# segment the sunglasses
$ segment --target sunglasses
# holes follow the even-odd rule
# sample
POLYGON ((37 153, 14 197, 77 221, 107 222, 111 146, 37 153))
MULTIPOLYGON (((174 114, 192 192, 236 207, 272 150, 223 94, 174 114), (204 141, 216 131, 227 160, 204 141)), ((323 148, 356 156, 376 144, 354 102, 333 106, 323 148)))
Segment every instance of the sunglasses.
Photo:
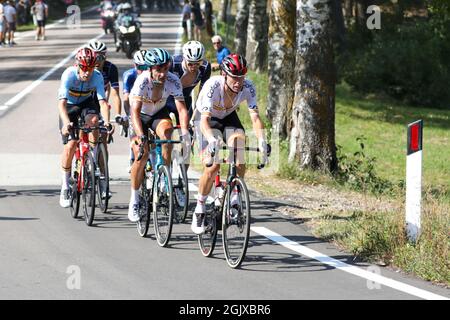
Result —
POLYGON ((84 72, 93 71, 94 67, 95 66, 86 66, 79 64, 78 67, 84 72))
POLYGON ((188 62, 187 65, 190 66, 200 66, 200 62, 194 62, 196 63, 188 62))
POLYGON ((219 44, 221 43, 219 42, 213 42, 214 45, 219 44))
POLYGON ((97 62, 100 62, 106 60, 106 56, 101 54, 97 54, 96 58, 97 62))
POLYGON ((136 69, 141 71, 145 71, 149 69, 149 66, 145 65, 136 65, 136 69))

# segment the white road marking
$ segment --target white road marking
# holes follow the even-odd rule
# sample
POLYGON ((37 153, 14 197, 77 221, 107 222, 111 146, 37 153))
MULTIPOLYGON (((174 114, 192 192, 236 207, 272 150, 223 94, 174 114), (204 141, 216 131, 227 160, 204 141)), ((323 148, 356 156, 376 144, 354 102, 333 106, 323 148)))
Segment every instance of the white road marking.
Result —
MULTIPOLYGON (((77 51, 85 45, 82 45, 74 50, 67 56, 38 79, 33 82, 28 86, 9 100, 3 105, 1 110, 6 110, 15 104, 32 91, 57 70, 63 66, 75 55, 77 51)), ((104 34, 101 34, 90 40, 102 38, 104 34)))
POLYGON ((326 255, 301 245, 282 236, 264 227, 251 227, 252 231, 269 239, 278 244, 303 255, 335 268, 366 279, 418 297, 429 300, 449 300, 448 298, 402 283, 362 269, 358 267, 352 266, 341 261, 332 258, 326 255))

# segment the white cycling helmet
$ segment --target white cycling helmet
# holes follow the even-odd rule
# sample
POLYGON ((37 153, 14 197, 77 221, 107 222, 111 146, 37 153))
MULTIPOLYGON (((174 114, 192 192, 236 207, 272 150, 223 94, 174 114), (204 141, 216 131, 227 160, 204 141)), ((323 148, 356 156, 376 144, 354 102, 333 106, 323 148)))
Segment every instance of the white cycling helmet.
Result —
POLYGON ((183 58, 188 61, 191 62, 198 62, 202 60, 203 60, 205 53, 205 49, 201 42, 195 41, 190 41, 183 45, 183 58))
POLYGON ((135 64, 138 65, 144 65, 146 64, 145 59, 145 55, 147 52, 147 50, 139 50, 135 52, 133 58, 135 64))
POLYGON ((88 47, 93 51, 96 53, 99 53, 103 55, 106 55, 107 49, 106 44, 102 42, 94 39, 90 41, 88 47))

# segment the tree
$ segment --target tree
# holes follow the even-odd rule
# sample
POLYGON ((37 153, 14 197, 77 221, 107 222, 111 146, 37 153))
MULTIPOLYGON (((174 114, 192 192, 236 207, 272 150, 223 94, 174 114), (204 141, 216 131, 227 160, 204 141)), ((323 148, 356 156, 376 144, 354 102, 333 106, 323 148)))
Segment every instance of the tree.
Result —
POLYGON ((332 40, 333 36, 333 25, 331 17, 331 0, 297 0, 297 19, 296 74, 295 95, 292 112, 292 127, 290 139, 289 161, 298 161, 300 168, 309 168, 315 170, 334 171, 337 165, 335 138, 335 91, 336 75, 332 40))
POLYGON ((237 10, 235 26, 235 34, 236 34, 234 42, 235 46, 235 50, 237 53, 245 56, 246 52, 247 34, 248 21, 249 11, 249 6, 250 0, 238 0, 237 5, 237 10))
POLYGON ((219 15, 219 18, 221 21, 226 23, 227 21, 227 14, 228 4, 228 0, 221 0, 219 15))
POLYGON ((251 0, 250 3, 247 36, 246 57, 250 68, 259 72, 267 70, 267 52, 268 30, 267 0, 251 0))
POLYGON ((267 114, 268 118, 271 122, 274 133, 282 138, 287 138, 287 115, 293 102, 294 94, 294 84, 295 56, 295 35, 296 13, 296 0, 272 0, 270 14, 269 37, 269 50, 268 54, 269 60, 269 93, 267 109, 267 114))

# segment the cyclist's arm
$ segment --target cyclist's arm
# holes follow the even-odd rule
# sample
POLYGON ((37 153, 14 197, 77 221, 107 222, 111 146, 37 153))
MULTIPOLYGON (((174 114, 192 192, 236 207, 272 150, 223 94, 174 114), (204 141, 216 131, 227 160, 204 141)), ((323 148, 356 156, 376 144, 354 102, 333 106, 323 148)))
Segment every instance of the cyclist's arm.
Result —
POLYGON ((101 109, 101 114, 106 125, 110 123, 110 112, 108 102, 107 104, 106 100, 102 99, 103 100, 99 100, 99 102, 101 109))
POLYGON ((121 100, 119 92, 119 88, 111 88, 111 102, 114 108, 116 113, 114 114, 119 115, 121 114, 121 100))
POLYGON ((134 98, 131 107, 131 117, 133 125, 133 128, 135 132, 138 137, 142 136, 144 134, 140 117, 140 113, 142 108, 142 101, 139 96, 134 98))
POLYGON ((123 96, 124 96, 123 98, 123 102, 124 110, 127 116, 130 116, 130 106, 129 97, 129 93, 124 93, 123 96))
POLYGON ((208 142, 209 142, 215 139, 213 132, 210 126, 209 121, 211 118, 211 116, 206 114, 202 114, 201 116, 200 125, 200 129, 203 135, 208 142))
POLYGON ((252 113, 250 113, 253 129, 258 140, 263 139, 265 139, 264 129, 264 125, 258 113, 254 112, 252 113))
POLYGON ((60 117, 65 127, 70 123, 70 121, 67 110, 67 99, 61 99, 59 100, 58 101, 58 108, 60 117))
POLYGON ((186 105, 184 101, 185 100, 177 100, 176 98, 175 103, 179 116, 181 129, 182 131, 182 135, 187 134, 188 134, 189 117, 186 105))
POLYGON ((112 100, 112 104, 115 109, 116 115, 120 115, 121 113, 121 100, 119 90, 120 89, 119 84, 119 78, 118 71, 117 67, 113 64, 111 64, 109 77, 110 79, 110 87, 109 89, 112 100))

